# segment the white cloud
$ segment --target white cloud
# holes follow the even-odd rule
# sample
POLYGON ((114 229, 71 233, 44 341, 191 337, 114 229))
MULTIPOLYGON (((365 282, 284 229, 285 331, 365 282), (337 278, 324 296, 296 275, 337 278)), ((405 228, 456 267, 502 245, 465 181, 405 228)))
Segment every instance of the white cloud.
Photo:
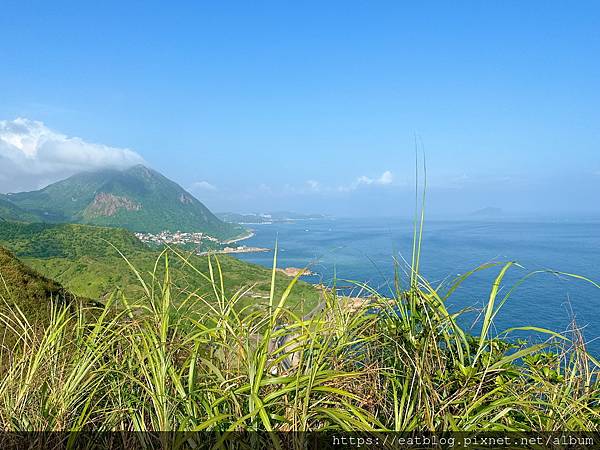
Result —
POLYGON ((137 153, 129 149, 113 147, 101 144, 89 143, 78 137, 70 137, 50 129, 41 122, 20 118, 11 121, 7 120, 0 121, 0 192, 34 189, 85 170, 95 170, 103 168, 124 168, 144 162, 143 158, 137 153))
POLYGON ((376 182, 378 184, 384 185, 388 185, 392 183, 393 181, 393 176, 392 172, 388 170, 384 172, 376 182))
POLYGON ((355 184, 358 185, 362 184, 366 184, 368 185, 372 184, 374 180, 368 177, 363 175, 363 176, 358 177, 355 184))
POLYGON ((361 184, 372 185, 372 184, 381 185, 390 185, 393 181, 393 175, 391 171, 387 170, 387 171, 383 172, 381 176, 377 178, 373 179, 363 175, 358 178, 355 183, 357 186, 361 184))
POLYGON ((204 191, 216 191, 217 187, 214 185, 206 181, 197 181, 199 182, 194 182, 190 188, 190 190, 197 191, 201 190, 204 191))
POLYGON ((364 185, 368 186, 371 185, 376 185, 383 186, 392 184, 394 179, 392 172, 386 169, 379 177, 375 178, 371 178, 364 175, 358 177, 352 184, 340 186, 336 189, 341 192, 347 192, 355 190, 364 185))
POLYGON ((307 180, 306 185, 307 183, 307 185, 311 191, 319 191, 321 187, 320 183, 318 181, 314 180, 310 179, 312 180, 307 180))

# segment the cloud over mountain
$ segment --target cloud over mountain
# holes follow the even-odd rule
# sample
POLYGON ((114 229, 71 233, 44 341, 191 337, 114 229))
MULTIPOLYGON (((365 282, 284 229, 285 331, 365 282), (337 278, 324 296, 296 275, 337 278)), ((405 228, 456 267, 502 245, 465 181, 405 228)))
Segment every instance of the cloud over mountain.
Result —
POLYGON ((142 157, 132 150, 88 142, 80 138, 65 135, 46 127, 44 123, 23 118, 0 121, 0 192, 35 189, 85 170, 95 170, 105 168, 124 168, 144 162, 142 157))

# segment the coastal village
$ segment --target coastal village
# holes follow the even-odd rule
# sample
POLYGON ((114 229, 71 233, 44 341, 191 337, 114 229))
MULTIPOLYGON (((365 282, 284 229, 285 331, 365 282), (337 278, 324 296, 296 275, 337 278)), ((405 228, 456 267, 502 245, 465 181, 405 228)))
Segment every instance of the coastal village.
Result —
POLYGON ((216 243, 221 243, 218 239, 200 232, 183 232, 179 231, 175 232, 163 231, 157 234, 147 233, 135 233, 135 236, 141 241, 146 244, 165 245, 165 244, 172 245, 194 244, 199 245, 204 241, 208 241, 216 243))
MULTIPOLYGON (((208 241, 216 246, 216 248, 206 251, 199 250, 195 253, 202 257, 211 254, 227 254, 267 252, 272 251, 268 248, 257 247, 242 245, 232 245, 237 242, 255 236, 252 232, 240 238, 226 241, 221 241, 209 235, 198 232, 171 232, 166 230, 156 234, 138 232, 133 234, 142 242, 149 245, 193 245, 200 249, 202 244, 208 241)), ((277 268, 278 271, 290 277, 294 277, 300 274, 303 276, 313 276, 317 275, 309 270, 293 267, 277 268)))
POLYGON ((252 237, 253 233, 249 234, 237 239, 225 241, 221 241, 214 237, 200 232, 171 232, 166 230, 156 234, 150 233, 135 233, 135 235, 142 243, 153 245, 193 245, 200 249, 202 244, 211 243, 216 247, 207 251, 198 251, 197 254, 201 256, 209 254, 254 253, 257 252, 267 252, 271 250, 267 248, 240 245, 232 246, 238 241, 252 237))

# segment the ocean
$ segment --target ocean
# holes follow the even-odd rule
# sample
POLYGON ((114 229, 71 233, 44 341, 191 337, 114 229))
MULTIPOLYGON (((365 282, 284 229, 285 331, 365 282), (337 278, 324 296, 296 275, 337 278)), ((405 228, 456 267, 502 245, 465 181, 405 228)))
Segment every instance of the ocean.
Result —
MULTIPOLYGON (((500 297, 525 275, 534 271, 547 269, 580 275, 600 283, 600 222, 547 221, 543 222, 477 221, 427 221, 424 226, 420 272, 434 286, 445 283, 484 263, 516 261, 520 265, 510 269, 504 282, 500 297)), ((240 244, 272 248, 278 240, 278 267, 309 267, 317 276, 303 277, 305 281, 331 285, 333 281, 347 293, 360 294, 360 289, 354 282, 366 283, 386 296, 392 292, 394 283, 394 261, 399 262, 401 271, 411 259, 413 228, 411 220, 372 218, 368 219, 322 219, 270 224, 250 225, 256 235, 240 244)), ((537 326, 561 332, 568 328, 573 318, 582 329, 591 355, 600 356, 600 289, 585 281, 546 272, 529 278, 515 290, 494 321, 496 332, 519 326, 537 326)), ((466 307, 481 308, 487 300, 493 281, 499 270, 499 266, 479 272, 467 280, 449 299, 448 306, 452 312, 466 307)), ((240 259, 268 267, 272 266, 273 252, 235 255, 240 259)), ((462 325, 477 331, 477 312, 464 316, 462 325)))

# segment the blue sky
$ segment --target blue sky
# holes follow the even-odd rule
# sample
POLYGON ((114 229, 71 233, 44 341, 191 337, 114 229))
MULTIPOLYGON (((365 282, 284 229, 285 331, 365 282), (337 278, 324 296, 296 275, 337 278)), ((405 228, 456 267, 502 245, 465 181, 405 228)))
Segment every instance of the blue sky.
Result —
MULTIPOLYGON (((16 118, 44 123, 23 129, 51 130, 55 138, 32 164, 25 156, 0 175, 0 191, 30 188, 88 164, 105 164, 98 154, 106 148, 121 163, 130 157, 117 151, 128 148, 153 167, 183 185, 214 210, 258 211, 287 209, 347 215, 394 215, 408 213, 412 208, 415 132, 423 139, 428 163, 429 212, 446 216, 492 206, 519 213, 600 213, 600 152, 600 4, 596 2, 384 2, 351 1, 307 2, 60 2, 4 1, 0 18, 0 118, 9 132, 16 118), (19 164, 25 174, 11 178, 19 164)), ((18 152, 8 144, 0 161, 18 152)))

